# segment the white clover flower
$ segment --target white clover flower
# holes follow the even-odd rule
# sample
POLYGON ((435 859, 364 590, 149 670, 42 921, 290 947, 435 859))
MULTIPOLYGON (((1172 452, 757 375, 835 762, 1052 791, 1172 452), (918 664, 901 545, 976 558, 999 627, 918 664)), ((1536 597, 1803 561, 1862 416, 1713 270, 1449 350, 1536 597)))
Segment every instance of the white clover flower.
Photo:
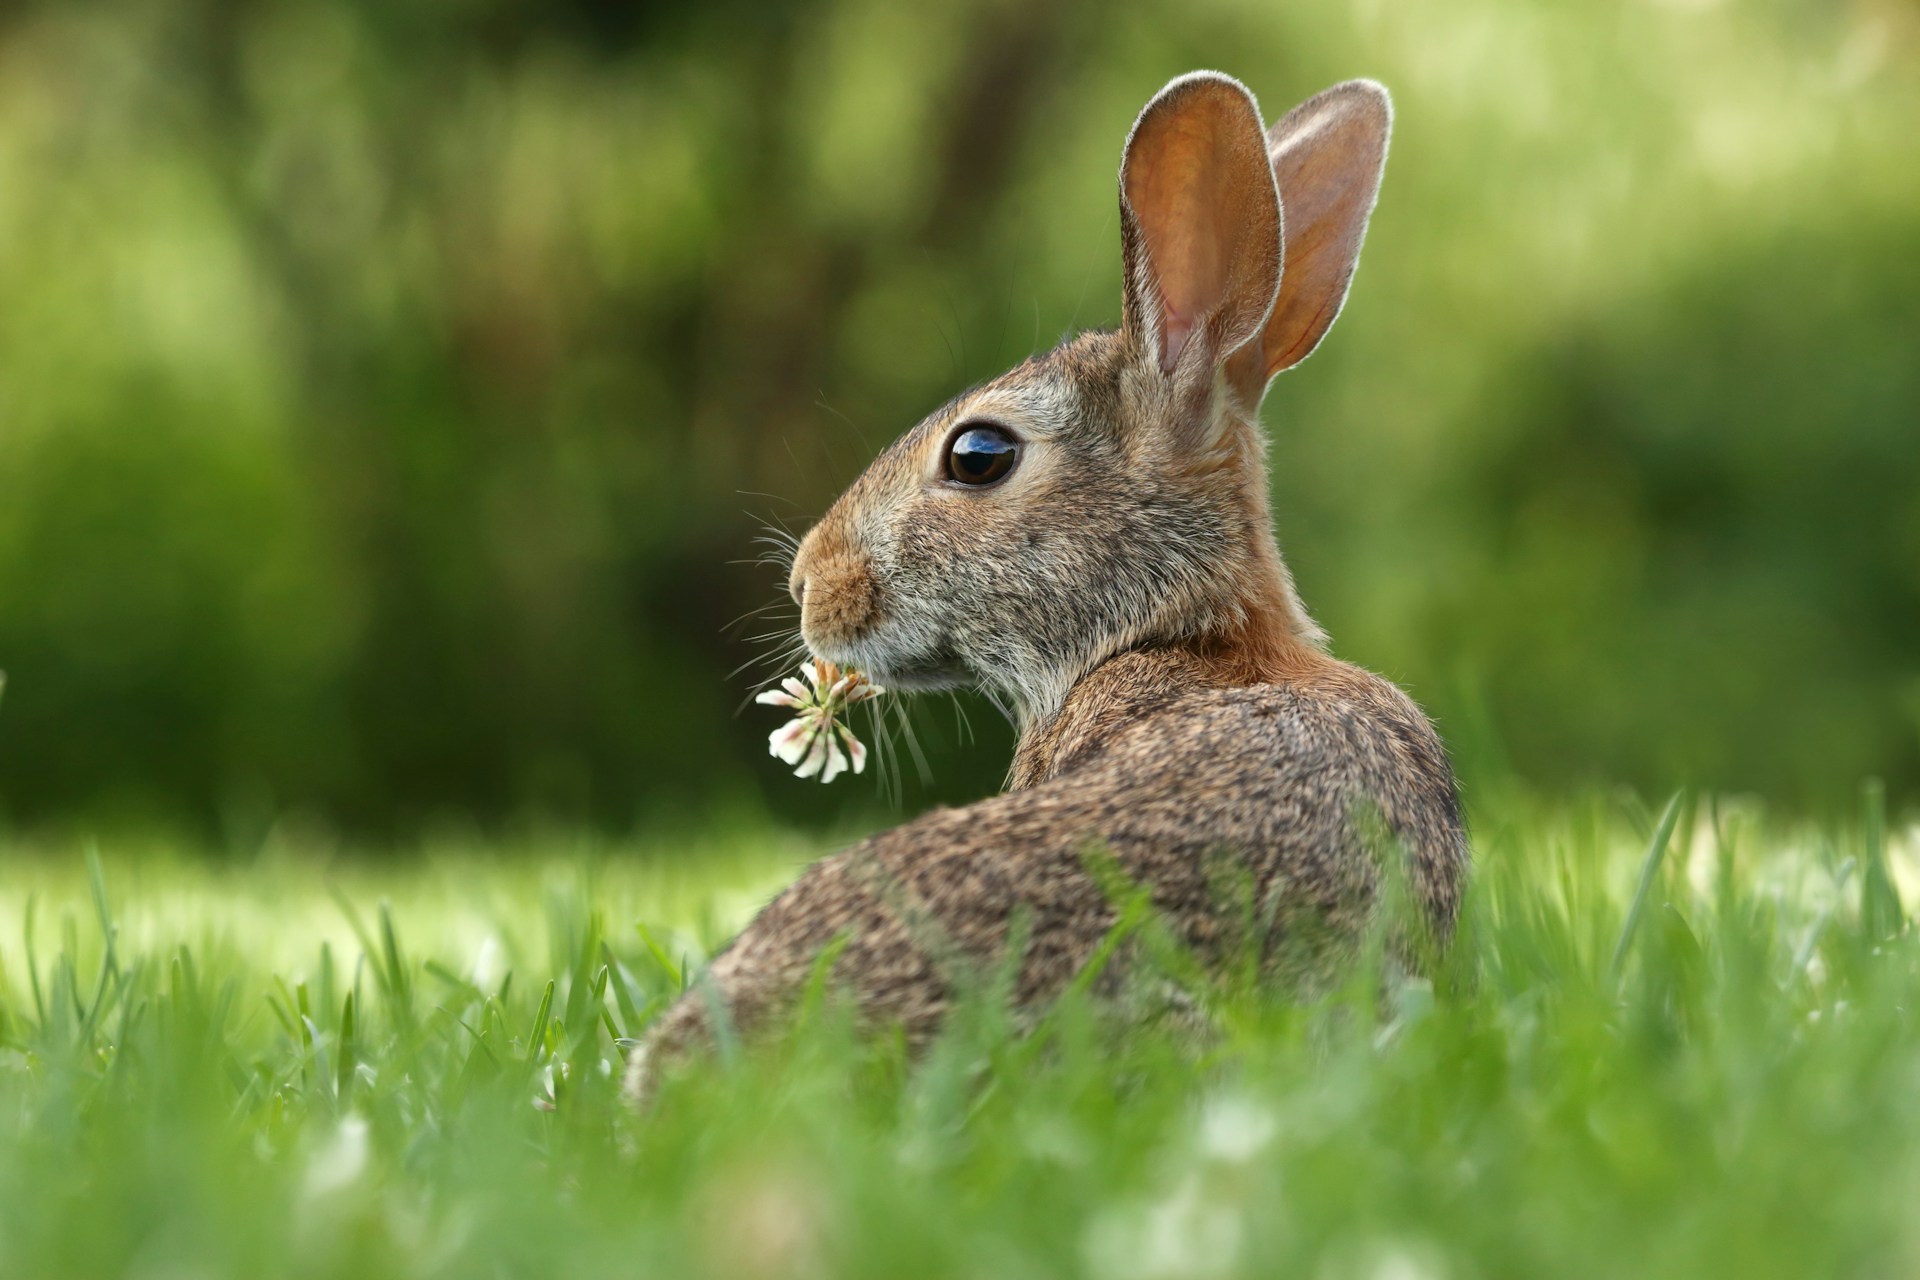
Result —
POLYGON ((795 777, 807 778, 818 775, 822 783, 830 782, 850 767, 856 775, 865 769, 867 750, 840 718, 854 705, 886 692, 868 681, 862 672, 842 669, 832 663, 813 658, 800 667, 805 680, 786 678, 781 689, 764 691, 755 699, 757 703, 793 708, 795 717, 769 736, 769 752, 794 768, 795 777))

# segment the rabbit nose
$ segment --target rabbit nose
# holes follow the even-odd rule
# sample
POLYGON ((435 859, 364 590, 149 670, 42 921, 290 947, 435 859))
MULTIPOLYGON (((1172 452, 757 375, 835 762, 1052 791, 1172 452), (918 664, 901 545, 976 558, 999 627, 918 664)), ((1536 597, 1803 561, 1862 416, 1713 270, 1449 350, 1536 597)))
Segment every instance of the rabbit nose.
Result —
POLYGON ((818 557, 817 545, 819 541, 817 528, 810 531, 795 549, 789 572, 788 591, 795 603, 804 608, 811 571, 817 565, 818 557))

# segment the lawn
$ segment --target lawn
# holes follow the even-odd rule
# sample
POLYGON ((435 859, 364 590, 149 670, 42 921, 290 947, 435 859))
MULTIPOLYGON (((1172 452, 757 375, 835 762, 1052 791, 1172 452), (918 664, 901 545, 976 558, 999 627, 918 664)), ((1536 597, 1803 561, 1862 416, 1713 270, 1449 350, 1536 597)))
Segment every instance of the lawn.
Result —
POLYGON ((1752 802, 1681 803, 1662 841, 1661 809, 1616 796, 1547 803, 1518 794, 1479 798, 1476 883, 1458 943, 1434 982, 1382 982, 1373 972, 1305 1007, 1226 979, 1204 991, 1221 1033, 1200 1046, 1163 1032, 1117 1030, 1071 999, 1023 1040, 981 995, 927 1060, 909 1068, 894 1044, 857 1045, 830 1000, 816 1003, 786 1041, 672 1084, 637 1122, 618 1103, 619 1038, 634 1035, 700 959, 819 847, 769 830, 621 845, 562 835, 497 844, 453 837, 383 862, 276 841, 241 861, 128 840, 0 848, 0 1277, 334 1276, 1311 1277, 1914 1275, 1920 1260, 1920 1041, 1912 1027, 1920 958, 1899 906, 1920 893, 1920 831, 1888 826, 1870 789, 1855 814, 1818 826, 1774 818, 1752 802))

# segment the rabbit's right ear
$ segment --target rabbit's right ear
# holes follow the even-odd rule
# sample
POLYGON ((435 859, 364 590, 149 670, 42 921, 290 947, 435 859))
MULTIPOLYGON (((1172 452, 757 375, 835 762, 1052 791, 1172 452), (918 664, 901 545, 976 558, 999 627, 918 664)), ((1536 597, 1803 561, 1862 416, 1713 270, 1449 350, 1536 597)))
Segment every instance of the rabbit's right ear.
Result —
POLYGON ((1210 388, 1221 362, 1262 330, 1280 283, 1280 207, 1257 104, 1241 83, 1218 73, 1198 72, 1171 81, 1143 110, 1128 139, 1119 179, 1125 283, 1124 334, 1151 367, 1188 389, 1210 388))

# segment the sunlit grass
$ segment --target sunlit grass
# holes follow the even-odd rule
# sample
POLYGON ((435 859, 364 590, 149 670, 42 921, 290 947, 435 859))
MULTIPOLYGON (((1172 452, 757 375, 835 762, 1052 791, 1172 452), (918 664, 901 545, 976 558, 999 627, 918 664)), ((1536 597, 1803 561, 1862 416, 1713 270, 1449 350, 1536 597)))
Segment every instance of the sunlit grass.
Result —
POLYGON ((1911 1027, 1920 971, 1900 899, 1913 900, 1915 846, 1870 791, 1857 820, 1816 829, 1772 823, 1752 806, 1505 803, 1479 825, 1480 872, 1456 950, 1434 981, 1381 986, 1371 974, 1305 1008, 1227 986, 1207 992, 1222 1031, 1203 1046, 1164 1032, 1120 1032, 1074 1002, 1019 1039, 991 1000, 975 1000, 927 1060, 910 1068, 891 1043, 857 1047, 831 1003, 814 1005, 785 1042, 671 1083, 643 1121, 627 1120, 617 1098, 620 1048, 681 986, 680 966, 726 935, 811 850, 765 833, 670 852, 556 839, 528 849, 442 845, 406 862, 318 861, 286 851, 225 868, 132 847, 9 850, 0 900, 0 1275, 1344 1276, 1901 1274, 1920 1264, 1920 1231, 1909 1210, 1920 1187, 1920 1044, 1911 1027))

